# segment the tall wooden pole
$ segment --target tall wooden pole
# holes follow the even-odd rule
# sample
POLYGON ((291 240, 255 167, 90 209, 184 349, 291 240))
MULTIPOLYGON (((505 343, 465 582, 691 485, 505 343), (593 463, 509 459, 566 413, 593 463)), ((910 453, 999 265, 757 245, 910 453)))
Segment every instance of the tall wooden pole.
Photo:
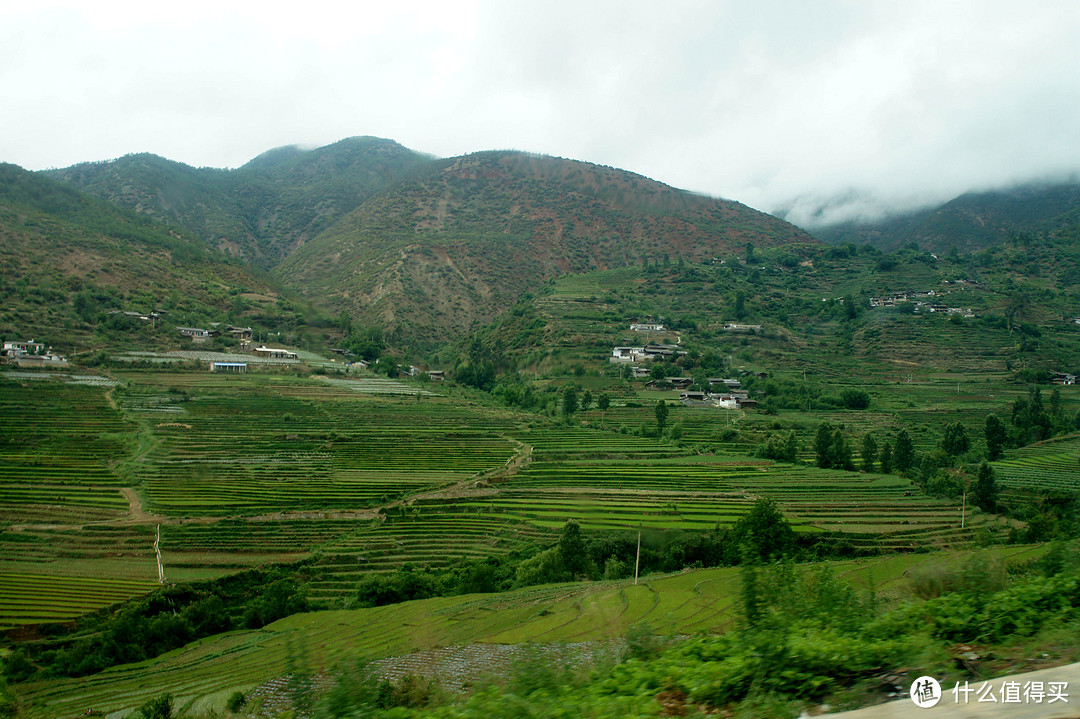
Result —
POLYGON ((635 574, 634 583, 635 587, 638 584, 640 557, 641 531, 640 526, 639 528, 635 565, 635 574))

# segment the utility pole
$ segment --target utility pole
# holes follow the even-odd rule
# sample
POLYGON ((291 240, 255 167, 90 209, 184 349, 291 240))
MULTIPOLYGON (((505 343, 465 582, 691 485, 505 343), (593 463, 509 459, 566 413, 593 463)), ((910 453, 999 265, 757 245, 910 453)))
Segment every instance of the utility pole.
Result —
POLYGON ((641 531, 640 524, 637 542, 637 547, 635 563, 635 572, 634 583, 635 587, 638 584, 640 557, 641 531))
POLYGON ((966 488, 963 494, 962 515, 962 524, 961 526, 962 530, 965 526, 966 514, 966 494, 967 492, 966 488))

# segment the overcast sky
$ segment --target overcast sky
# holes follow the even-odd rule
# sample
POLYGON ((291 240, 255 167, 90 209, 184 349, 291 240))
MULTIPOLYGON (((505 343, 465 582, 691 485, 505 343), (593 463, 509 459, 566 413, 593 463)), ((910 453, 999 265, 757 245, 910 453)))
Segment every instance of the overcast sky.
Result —
POLYGON ((688 190, 734 199, 767 211, 795 207, 791 219, 806 223, 825 204, 828 218, 940 201, 966 191, 1080 171, 1080 1, 900 1, 588 2, 452 2, 202 2, 0 0, 0 160, 37 170, 147 151, 196 166, 236 167, 271 147, 292 144, 317 146, 360 134, 389 138, 418 151, 447 156, 488 149, 517 149, 618 166, 688 190))

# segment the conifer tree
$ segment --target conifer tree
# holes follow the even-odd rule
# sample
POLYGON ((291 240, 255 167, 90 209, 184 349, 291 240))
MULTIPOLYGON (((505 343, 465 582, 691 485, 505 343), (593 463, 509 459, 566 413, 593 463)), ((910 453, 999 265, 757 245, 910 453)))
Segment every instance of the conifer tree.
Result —
POLYGON ((862 461, 862 469, 869 473, 874 471, 874 465, 877 460, 878 450, 876 441, 871 433, 867 432, 864 436, 861 449, 862 461))
POLYGON ((902 473, 914 466, 915 460, 915 453, 913 444, 905 428, 901 429, 895 440, 895 446, 893 452, 892 461, 897 471, 902 473))

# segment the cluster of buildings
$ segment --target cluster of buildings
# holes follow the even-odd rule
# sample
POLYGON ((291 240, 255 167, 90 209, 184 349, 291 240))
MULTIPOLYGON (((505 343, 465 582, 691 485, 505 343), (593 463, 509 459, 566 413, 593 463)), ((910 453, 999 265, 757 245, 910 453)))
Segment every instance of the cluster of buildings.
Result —
POLYGON ((678 345, 662 344, 652 344, 639 347, 615 346, 609 359, 610 363, 626 363, 647 362, 659 359, 663 361, 671 361, 680 356, 685 356, 687 352, 679 349, 678 345))
POLYGON ((927 291, 897 292, 887 296, 877 297, 871 297, 868 302, 872 308, 883 307, 894 307, 907 302, 914 302, 914 308, 916 312, 926 311, 932 313, 942 312, 951 315, 960 315, 964 317, 974 317, 976 313, 970 308, 951 307, 937 300, 941 295, 933 290, 927 291))
POLYGON ((214 338, 226 335, 242 342, 248 342, 252 339, 253 331, 251 327, 241 327, 230 325, 226 325, 224 330, 220 329, 221 323, 209 323, 208 328, 198 328, 177 326, 176 331, 183 337, 188 338, 197 343, 206 342, 214 338))
POLYGON ((687 406, 709 406, 728 409, 740 409, 754 407, 759 403, 755 400, 750 399, 748 391, 743 390, 740 380, 730 378, 708 378, 709 391, 683 391, 680 396, 680 401, 687 406))
POLYGON ((0 355, 5 361, 23 368, 44 367, 66 367, 68 363, 67 359, 42 343, 38 343, 32 339, 28 341, 4 341, 0 355))

